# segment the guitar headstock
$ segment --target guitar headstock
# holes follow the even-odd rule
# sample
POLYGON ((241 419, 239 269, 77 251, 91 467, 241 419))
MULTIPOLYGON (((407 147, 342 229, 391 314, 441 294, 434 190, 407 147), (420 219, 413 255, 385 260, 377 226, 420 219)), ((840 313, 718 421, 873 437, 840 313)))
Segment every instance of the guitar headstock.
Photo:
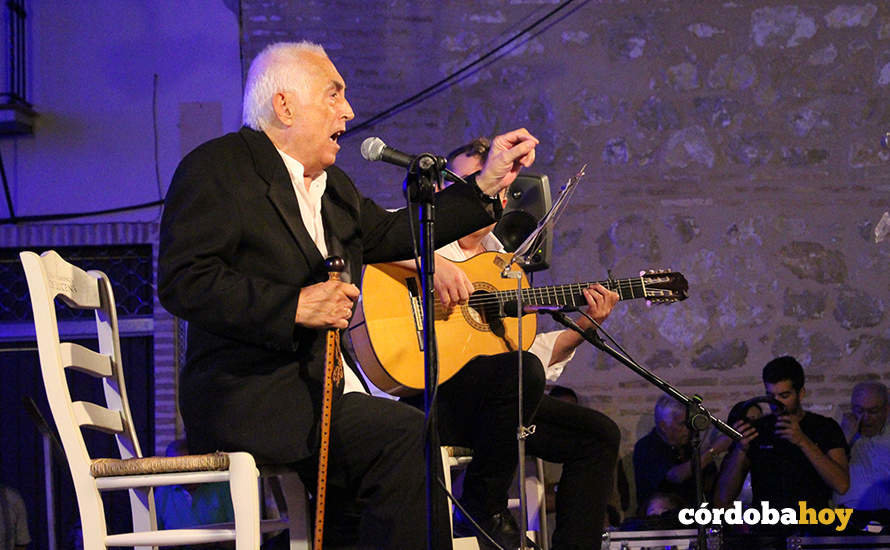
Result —
POLYGON ((644 297, 651 302, 659 304, 667 303, 671 303, 684 300, 688 297, 688 283, 684 276, 678 272, 667 270, 648 270, 640 273, 644 291, 644 297))

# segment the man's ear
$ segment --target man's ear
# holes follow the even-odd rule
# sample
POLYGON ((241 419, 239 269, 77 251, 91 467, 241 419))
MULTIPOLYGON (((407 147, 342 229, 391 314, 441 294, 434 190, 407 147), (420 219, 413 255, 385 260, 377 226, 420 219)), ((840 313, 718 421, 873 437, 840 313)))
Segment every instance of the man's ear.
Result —
POLYGON ((806 387, 801 387, 800 391, 799 392, 799 399, 801 402, 806 395, 806 387))
POLYGON ((284 92, 278 92, 273 95, 272 101, 274 111, 279 121, 286 126, 290 126, 293 122, 294 116, 294 107, 292 99, 284 92))

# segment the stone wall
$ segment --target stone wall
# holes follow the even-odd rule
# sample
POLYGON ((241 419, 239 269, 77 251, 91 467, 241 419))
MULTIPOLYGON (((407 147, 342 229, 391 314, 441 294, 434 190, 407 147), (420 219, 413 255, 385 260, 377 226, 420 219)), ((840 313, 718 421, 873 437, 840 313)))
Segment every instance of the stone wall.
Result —
MULTIPOLYGON (((339 164, 351 172, 364 192, 390 207, 401 204, 399 168, 366 164, 357 153, 362 139, 373 134, 404 150, 444 152, 472 137, 524 125, 542 139, 535 171, 548 173, 555 189, 585 162, 588 175, 556 231, 553 268, 537 276, 537 282, 570 282, 635 275, 641 269, 667 267, 683 272, 690 282, 690 298, 679 304, 649 307, 640 301, 620 304, 606 326, 633 356, 684 391, 698 393, 722 416, 736 400, 762 393, 760 369, 772 356, 796 355, 807 370, 808 408, 836 417, 848 404, 851 385, 862 379, 890 379, 890 321, 887 316, 890 250, 890 151, 881 147, 880 138, 890 127, 890 6, 885 2, 734 2, 602 0, 571 3, 528 35, 428 99, 343 140, 339 164)), ((242 50, 246 63, 269 41, 306 38, 323 44, 345 78, 358 123, 416 93, 487 52, 561 4, 544 0, 421 2, 310 1, 295 3, 242 0, 242 50)), ((621 424, 625 452, 649 427, 656 390, 611 360, 582 348, 560 381, 581 393, 583 402, 609 414, 621 424)))

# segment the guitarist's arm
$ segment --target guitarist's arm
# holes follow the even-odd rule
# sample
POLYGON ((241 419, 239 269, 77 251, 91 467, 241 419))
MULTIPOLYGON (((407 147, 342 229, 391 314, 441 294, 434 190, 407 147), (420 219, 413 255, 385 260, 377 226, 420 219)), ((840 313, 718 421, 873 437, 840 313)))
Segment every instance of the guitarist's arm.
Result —
MULTIPOLYGON (((456 304, 465 304, 474 290, 473 285, 466 273, 449 260, 436 253, 435 258, 434 286, 437 297, 446 308, 456 304)), ((399 266, 416 272, 416 264, 414 260, 404 260, 393 263, 399 266)))

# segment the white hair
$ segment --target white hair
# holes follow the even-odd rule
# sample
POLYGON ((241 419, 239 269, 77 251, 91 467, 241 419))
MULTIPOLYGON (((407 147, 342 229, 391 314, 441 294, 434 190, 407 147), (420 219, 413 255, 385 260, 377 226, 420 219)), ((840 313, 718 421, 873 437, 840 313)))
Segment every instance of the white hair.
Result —
POLYGON ((888 388, 882 383, 878 381, 865 381, 867 382, 862 382, 856 385, 852 391, 851 400, 858 394, 871 392, 881 398, 883 402, 882 406, 887 405, 890 395, 888 395, 888 388))
POLYGON ((272 103, 272 99, 275 94, 284 91, 293 91, 305 95, 308 85, 308 79, 301 59, 308 52, 328 57, 322 46, 306 41, 300 42, 281 42, 268 45, 254 58, 248 71, 244 93, 242 119, 243 124, 255 130, 263 130, 273 122, 275 115, 272 103))
POLYGON ((671 414, 675 411, 679 411, 685 413, 685 406, 671 396, 666 394, 662 394, 657 401, 655 405, 654 414, 656 421, 667 419, 669 414, 671 414))

